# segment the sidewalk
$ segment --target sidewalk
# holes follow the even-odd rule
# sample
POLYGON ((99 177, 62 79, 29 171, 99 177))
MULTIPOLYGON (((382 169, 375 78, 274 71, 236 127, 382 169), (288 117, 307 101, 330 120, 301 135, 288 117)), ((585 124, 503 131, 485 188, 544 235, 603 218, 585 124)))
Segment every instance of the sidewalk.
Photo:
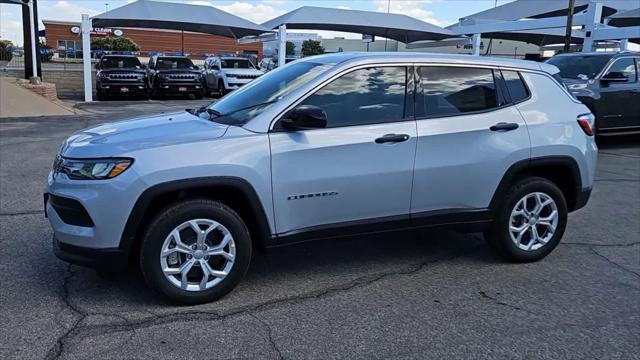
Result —
POLYGON ((20 86, 15 83, 16 79, 14 78, 0 76, 0 118, 5 117, 45 116, 58 115, 74 115, 73 109, 65 107, 62 102, 56 101, 51 101, 20 86))

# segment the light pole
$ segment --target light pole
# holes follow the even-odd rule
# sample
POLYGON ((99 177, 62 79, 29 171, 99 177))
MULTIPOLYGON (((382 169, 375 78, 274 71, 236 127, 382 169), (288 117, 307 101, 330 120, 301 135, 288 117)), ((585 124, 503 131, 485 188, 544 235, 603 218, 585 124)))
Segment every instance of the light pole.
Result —
POLYGON ((564 42, 564 47, 563 51, 566 53, 570 51, 571 40, 573 21, 573 17, 575 2, 575 0, 569 0, 569 2, 567 12, 567 17, 566 30, 564 42))

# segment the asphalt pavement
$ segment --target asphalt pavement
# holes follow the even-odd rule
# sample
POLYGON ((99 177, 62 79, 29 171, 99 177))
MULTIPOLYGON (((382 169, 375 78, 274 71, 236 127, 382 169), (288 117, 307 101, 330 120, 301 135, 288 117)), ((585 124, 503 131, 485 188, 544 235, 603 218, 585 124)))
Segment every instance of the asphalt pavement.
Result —
POLYGON ((440 231, 391 234, 315 242, 270 250, 256 255, 246 278, 232 293, 216 303, 178 308, 161 302, 145 285, 138 271, 119 280, 104 280, 88 269, 63 263, 52 254, 51 231, 42 211, 42 192, 54 154, 64 138, 77 129, 131 115, 177 110, 200 105, 206 101, 118 102, 78 105, 87 115, 0 120, 0 334, 0 358, 127 359, 143 358, 278 359, 308 358, 419 359, 431 358, 532 359, 640 359, 640 139, 633 137, 609 139, 601 147, 594 191, 587 207, 571 214, 563 241, 553 253, 539 263, 506 264, 490 252, 480 235, 440 231))

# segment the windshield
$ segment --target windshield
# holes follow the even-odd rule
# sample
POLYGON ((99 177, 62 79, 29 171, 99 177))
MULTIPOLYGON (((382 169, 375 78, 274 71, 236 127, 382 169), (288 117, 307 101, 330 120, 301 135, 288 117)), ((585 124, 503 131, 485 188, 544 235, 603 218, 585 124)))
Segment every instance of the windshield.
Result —
POLYGON ((253 67, 248 60, 244 59, 223 59, 222 58, 221 63, 222 68, 241 69, 252 69, 253 67))
POLYGON ((271 105, 317 76, 333 65, 308 62, 293 63, 269 72, 219 100, 208 107, 209 112, 216 114, 211 120, 221 123, 231 125, 243 125, 250 119, 265 111, 271 105))
POLYGON ((178 69, 193 69, 194 65, 190 59, 184 58, 158 58, 157 63, 157 69, 163 70, 178 69))
POLYGON ((100 68, 140 68, 141 64, 137 57, 106 57, 101 59, 100 68))
POLYGON ((554 65, 559 68, 561 77, 563 78, 578 79, 592 79, 601 72, 604 67, 612 57, 612 55, 582 55, 578 56, 557 56, 548 60, 547 63, 554 65))

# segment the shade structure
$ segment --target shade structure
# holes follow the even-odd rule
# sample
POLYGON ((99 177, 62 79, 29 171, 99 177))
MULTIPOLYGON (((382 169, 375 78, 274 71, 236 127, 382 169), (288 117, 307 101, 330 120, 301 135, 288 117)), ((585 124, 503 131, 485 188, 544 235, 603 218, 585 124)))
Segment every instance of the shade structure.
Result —
MULTIPOLYGON (((640 26, 640 8, 636 8, 631 10, 617 13, 609 17, 608 25, 619 27, 640 26)), ((637 36, 640 37, 640 34, 637 36)))
MULTIPOLYGON (((565 37, 565 29, 557 29, 552 29, 528 30, 518 31, 483 33, 482 38, 506 40, 520 41, 541 46, 564 43, 565 37)), ((571 44, 583 44, 584 39, 574 34, 571 38, 571 44)))
POLYGON ((439 40, 455 36, 448 30, 405 15, 366 11, 339 9, 304 6, 261 24, 266 28, 273 29, 284 24, 289 29, 306 29, 350 32, 384 37, 406 43, 423 40, 439 40))
POLYGON ((132 27, 180 30, 212 34, 236 38, 252 35, 258 35, 269 30, 257 24, 210 6, 192 5, 166 2, 143 0, 137 1, 92 17, 92 26, 97 27, 132 27))

